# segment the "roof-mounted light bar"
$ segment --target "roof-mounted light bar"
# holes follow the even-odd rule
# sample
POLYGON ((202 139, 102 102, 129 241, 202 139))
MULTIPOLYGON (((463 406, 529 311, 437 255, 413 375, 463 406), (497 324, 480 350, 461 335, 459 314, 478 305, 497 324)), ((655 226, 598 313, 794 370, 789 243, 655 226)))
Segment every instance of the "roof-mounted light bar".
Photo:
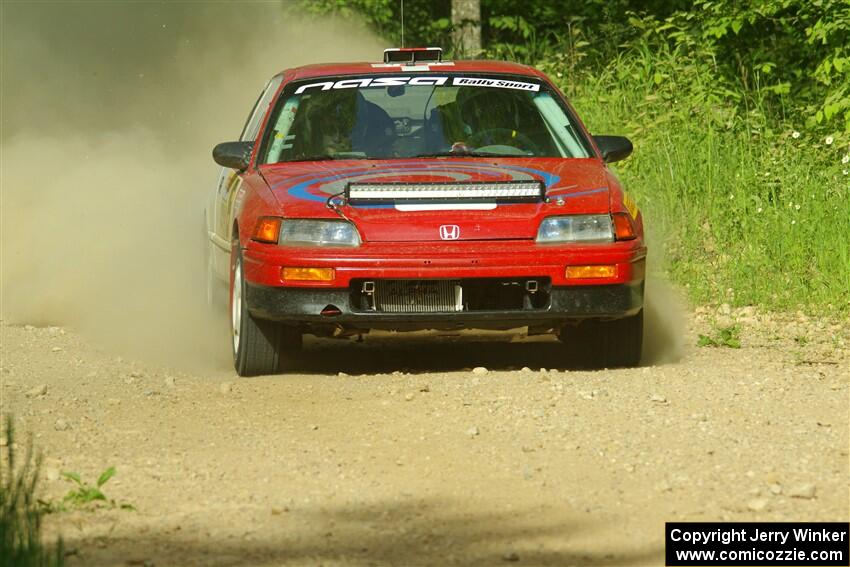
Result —
POLYGON ((384 63, 390 63, 412 65, 423 62, 442 62, 442 49, 438 47, 427 47, 425 48, 395 48, 385 49, 383 59, 384 63))
POLYGON ((368 183, 350 183, 346 186, 345 195, 347 202, 353 205, 362 204, 391 203, 405 202, 428 203, 489 202, 541 202, 544 198, 544 185, 538 181, 509 181, 507 182, 477 183, 399 183, 388 184, 368 183))

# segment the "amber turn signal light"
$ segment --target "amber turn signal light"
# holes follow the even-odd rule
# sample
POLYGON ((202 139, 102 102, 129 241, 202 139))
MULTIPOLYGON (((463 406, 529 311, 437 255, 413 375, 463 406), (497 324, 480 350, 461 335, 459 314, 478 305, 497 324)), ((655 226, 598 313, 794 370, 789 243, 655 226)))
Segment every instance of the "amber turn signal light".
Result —
POLYGON ((281 278, 286 281, 332 281, 335 277, 335 270, 331 268, 303 267, 284 267, 281 271, 281 278))
POLYGON ((565 273, 566 279, 588 279, 615 278, 618 274, 617 265, 588 265, 586 266, 567 266, 565 273))
POLYGON ((636 235, 633 223, 628 213, 615 213, 612 215, 615 232, 615 236, 618 241, 635 239, 636 235))
POLYGON ((253 236, 253 240, 266 243, 278 243, 278 241, 282 219, 274 217, 260 217, 257 222, 253 236))

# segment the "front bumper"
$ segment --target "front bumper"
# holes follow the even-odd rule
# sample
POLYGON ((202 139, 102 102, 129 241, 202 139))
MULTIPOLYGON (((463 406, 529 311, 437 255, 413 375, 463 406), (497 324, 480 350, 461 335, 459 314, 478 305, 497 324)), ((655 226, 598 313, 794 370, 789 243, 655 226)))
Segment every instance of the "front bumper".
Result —
POLYGON ((380 329, 393 330, 456 329, 468 328, 503 330, 526 326, 538 328, 558 328, 569 320, 593 318, 620 318, 638 313, 643 305, 644 281, 607 285, 551 287, 547 306, 536 309, 446 312, 442 313, 396 313, 360 311, 352 306, 352 293, 350 289, 328 289, 273 287, 251 284, 247 285, 246 300, 250 311, 255 317, 310 327, 336 327, 354 330, 380 329), (335 307, 340 313, 335 315, 321 315, 328 306, 335 307))
POLYGON ((542 246, 530 241, 457 241, 416 243, 367 243, 355 249, 287 248, 250 242, 243 252, 245 275, 247 282, 246 301, 253 316, 310 328, 415 330, 424 329, 509 329, 519 327, 556 328, 571 320, 591 318, 620 318, 635 314, 642 308, 646 249, 639 240, 601 244, 542 246), (364 310, 356 295, 361 280, 458 280, 483 278, 535 279, 545 283, 547 299, 521 308, 423 313, 398 313, 364 310), (281 267, 334 267, 336 279, 326 282, 290 282, 281 279, 281 267), (616 277, 604 279, 566 279, 566 265, 617 265, 616 277), (336 315, 321 315, 328 306, 336 315))
POLYGON ((604 285, 628 283, 644 279, 646 249, 639 240, 600 244, 538 245, 533 240, 482 241, 365 243, 352 249, 284 247, 248 241, 243 251, 245 275, 248 282, 267 286, 345 288, 355 279, 429 279, 450 278, 547 277, 553 286, 604 285), (331 268, 335 269, 335 280, 327 282, 289 282, 281 279, 281 270, 283 266, 331 268), (618 276, 610 280, 567 280, 564 272, 567 265, 596 265, 617 264, 618 276))

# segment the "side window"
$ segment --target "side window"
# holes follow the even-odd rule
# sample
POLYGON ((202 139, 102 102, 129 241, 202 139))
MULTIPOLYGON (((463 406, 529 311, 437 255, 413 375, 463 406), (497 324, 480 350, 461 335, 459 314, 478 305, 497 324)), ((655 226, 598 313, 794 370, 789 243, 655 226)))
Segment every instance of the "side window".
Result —
POLYGON ((240 141, 252 141, 256 139, 262 120, 271 101, 281 83, 283 77, 279 75, 273 78, 268 84, 255 105, 251 115, 246 124, 240 137, 240 141))

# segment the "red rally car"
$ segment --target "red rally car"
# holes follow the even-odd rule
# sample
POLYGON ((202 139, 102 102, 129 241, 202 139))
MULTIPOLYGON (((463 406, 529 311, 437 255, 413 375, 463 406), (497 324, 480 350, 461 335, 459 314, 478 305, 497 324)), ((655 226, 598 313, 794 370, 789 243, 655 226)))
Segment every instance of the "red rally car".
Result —
POLYGON ((271 79, 252 110, 238 141, 219 144, 213 151, 214 160, 225 168, 206 208, 208 297, 228 286, 234 364, 240 376, 285 371, 289 354, 300 347, 303 334, 350 337, 373 330, 528 329, 529 334, 554 333, 564 342, 565 361, 598 366, 638 365, 641 353, 646 249, 641 215, 607 164, 628 157, 633 147, 626 137, 589 135, 564 96, 543 73, 529 66, 497 61, 442 61, 439 48, 386 50, 383 62, 312 65, 284 71, 271 79))

